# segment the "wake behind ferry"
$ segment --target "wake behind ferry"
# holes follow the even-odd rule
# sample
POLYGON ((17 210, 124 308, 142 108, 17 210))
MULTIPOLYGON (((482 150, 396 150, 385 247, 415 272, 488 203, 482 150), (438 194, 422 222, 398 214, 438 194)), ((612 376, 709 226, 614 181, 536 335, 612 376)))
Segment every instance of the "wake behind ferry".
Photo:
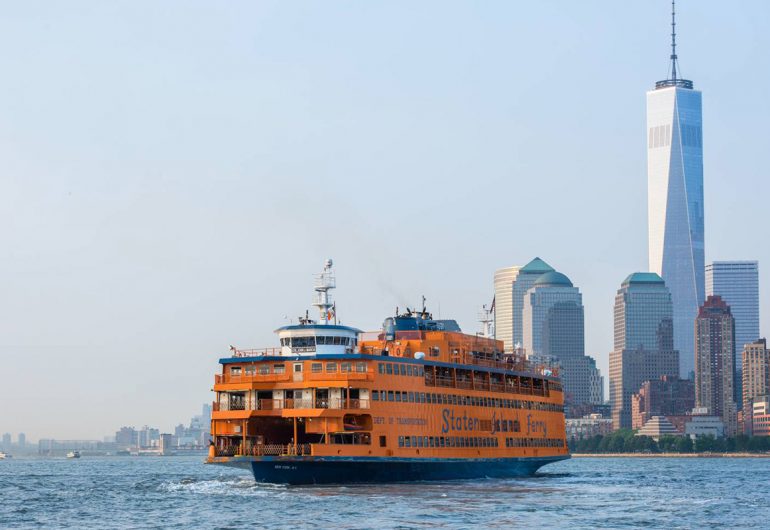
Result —
POLYGON ((215 378, 211 429, 212 439, 207 462, 251 470, 257 482, 294 484, 442 480, 531 475, 543 465, 569 458, 566 442, 562 387, 557 374, 503 351, 503 342, 485 336, 464 334, 455 320, 435 320, 426 309, 409 311, 386 318, 381 331, 365 333, 355 328, 336 324, 336 310, 329 291, 337 286, 329 259, 322 273, 316 276, 314 305, 319 311, 319 321, 304 317, 297 324, 277 328, 280 347, 259 350, 240 350, 231 346, 232 356, 220 359, 221 371, 215 378))

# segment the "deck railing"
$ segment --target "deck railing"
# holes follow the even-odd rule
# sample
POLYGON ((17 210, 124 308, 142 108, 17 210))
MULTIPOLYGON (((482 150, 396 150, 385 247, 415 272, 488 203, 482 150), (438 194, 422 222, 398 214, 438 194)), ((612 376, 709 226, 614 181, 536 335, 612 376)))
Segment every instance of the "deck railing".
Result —
POLYGON ((247 441, 245 446, 238 444, 234 444, 221 447, 216 447, 215 452, 216 456, 230 457, 235 456, 309 456, 311 453, 311 444, 253 444, 247 441))

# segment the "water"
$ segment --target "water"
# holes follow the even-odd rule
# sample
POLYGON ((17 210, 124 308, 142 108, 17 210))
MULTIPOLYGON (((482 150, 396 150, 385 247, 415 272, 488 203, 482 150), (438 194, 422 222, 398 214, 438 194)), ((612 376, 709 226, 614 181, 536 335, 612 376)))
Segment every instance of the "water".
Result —
POLYGON ((706 527, 767 528, 770 520, 770 459, 636 458, 575 459, 545 466, 535 478, 357 486, 291 487, 257 484, 243 471, 201 464, 201 457, 85 458, 78 460, 54 459, 14 459, 0 462, 0 528, 293 528, 404 528, 459 529, 474 526, 489 528, 533 527, 538 528, 702 528, 706 527))

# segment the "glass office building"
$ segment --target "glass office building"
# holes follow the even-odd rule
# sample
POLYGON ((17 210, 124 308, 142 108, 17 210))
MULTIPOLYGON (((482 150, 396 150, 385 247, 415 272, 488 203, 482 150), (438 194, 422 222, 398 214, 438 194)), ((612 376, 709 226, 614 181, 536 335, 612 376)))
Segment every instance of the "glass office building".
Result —
POLYGON ((662 278, 657 273, 633 273, 625 279, 616 295, 614 311, 614 348, 610 355, 610 399, 614 428, 631 428, 631 399, 645 381, 656 380, 665 375, 673 377, 679 377, 679 354, 674 348, 674 331, 672 297, 662 278))
POLYGON ((668 79, 656 83, 655 89, 647 92, 648 223, 648 245, 649 269, 662 277, 670 291, 673 305, 674 344, 680 353, 680 373, 687 378, 694 370, 694 322, 705 295, 703 156, 702 107, 701 92, 694 89, 692 81, 677 77, 677 61, 675 35, 675 23, 672 16, 672 40, 671 71, 668 79))

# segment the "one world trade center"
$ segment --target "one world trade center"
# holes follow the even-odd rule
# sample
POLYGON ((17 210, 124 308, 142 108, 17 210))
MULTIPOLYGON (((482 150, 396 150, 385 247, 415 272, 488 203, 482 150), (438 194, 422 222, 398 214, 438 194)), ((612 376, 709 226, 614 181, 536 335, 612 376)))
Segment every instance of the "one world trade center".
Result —
POLYGON ((701 92, 694 89, 692 81, 678 77, 676 47, 675 16, 672 3, 672 44, 671 65, 668 79, 657 82, 655 88, 647 92, 648 214, 648 235, 649 269, 662 277, 671 293, 673 305, 674 347, 679 350, 680 377, 689 378, 694 369, 694 323, 699 306, 703 303, 705 287, 704 252, 704 208, 701 92))

